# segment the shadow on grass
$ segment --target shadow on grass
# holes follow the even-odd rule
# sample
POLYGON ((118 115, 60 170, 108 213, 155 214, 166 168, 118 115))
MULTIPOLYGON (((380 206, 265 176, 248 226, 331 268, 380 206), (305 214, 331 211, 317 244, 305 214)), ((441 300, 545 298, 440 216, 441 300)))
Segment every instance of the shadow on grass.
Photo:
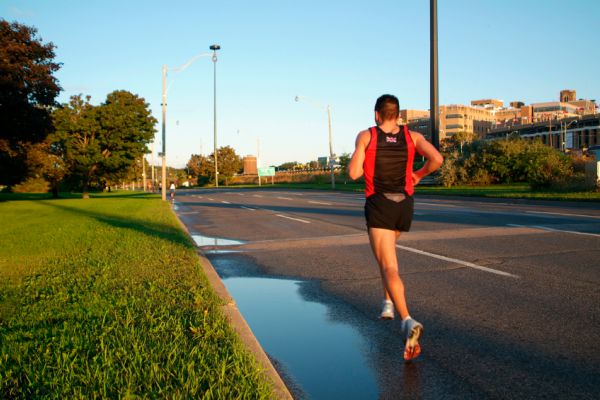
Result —
MULTIPOLYGON (((24 201, 47 200, 78 199, 82 199, 82 193, 70 192, 60 192, 58 198, 53 198, 51 193, 0 193, 0 202, 13 201, 24 201)), ((159 193, 147 192, 140 192, 118 191, 116 192, 106 192, 90 193, 90 198, 125 198, 148 199, 155 199, 161 195, 159 193)))
POLYGON ((148 236, 172 242, 190 248, 195 248, 194 244, 192 243, 182 229, 168 225, 130 217, 125 217, 121 215, 98 212, 87 209, 82 209, 59 204, 52 201, 40 201, 41 204, 58 209, 90 218, 94 219, 100 222, 113 227, 130 230, 144 234, 148 236))

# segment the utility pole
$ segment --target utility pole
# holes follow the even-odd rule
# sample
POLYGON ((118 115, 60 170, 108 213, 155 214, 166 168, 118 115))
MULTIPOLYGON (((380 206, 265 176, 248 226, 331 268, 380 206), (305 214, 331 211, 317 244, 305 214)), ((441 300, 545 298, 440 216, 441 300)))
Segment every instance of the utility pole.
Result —
POLYGON ((151 170, 152 186, 154 192, 155 182, 155 178, 154 159, 154 140, 153 140, 151 148, 151 170))
POLYGON ((430 0, 430 115, 431 137, 431 141, 435 148, 439 150, 439 119, 438 115, 439 111, 438 84, 438 60, 437 37, 437 0, 430 0))
POLYGON ((332 147, 332 138, 331 117, 331 108, 328 104, 327 109, 328 119, 329 141, 330 158, 331 178, 331 183, 332 189, 335 189, 335 185, 334 164, 334 155, 332 147))
POLYGON ((162 157, 162 200, 166 202, 166 81, 167 69, 166 65, 163 65, 162 76, 162 151, 161 155, 162 157))
POLYGON ((261 177, 259 173, 258 169, 260 165, 259 163, 260 157, 260 140, 258 136, 257 139, 257 168, 258 182, 260 187, 261 185, 261 177))
POLYGON ((147 183, 146 174, 145 159, 145 155, 146 154, 142 155, 142 168, 143 186, 143 191, 146 192, 147 190, 147 183))

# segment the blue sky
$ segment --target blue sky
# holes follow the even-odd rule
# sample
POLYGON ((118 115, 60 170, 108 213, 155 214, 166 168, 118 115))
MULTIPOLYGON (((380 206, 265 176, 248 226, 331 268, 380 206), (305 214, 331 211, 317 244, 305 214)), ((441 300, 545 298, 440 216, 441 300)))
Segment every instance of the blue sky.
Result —
MULTIPOLYGON (((155 153, 161 149, 161 65, 176 68, 215 43, 221 45, 217 67, 218 146, 231 145, 240 155, 255 154, 260 137, 261 165, 277 165, 287 161, 307 162, 328 153, 326 104, 332 105, 333 147, 335 153, 352 152, 357 132, 373 124, 373 103, 383 92, 398 95, 402 108, 429 109, 429 0, 318 1, 314 0, 128 1, 0 0, 0 17, 37 27, 42 40, 56 44, 56 60, 64 64, 57 75, 64 90, 58 100, 65 103, 72 94, 91 94, 93 103, 101 103, 111 90, 126 89, 146 99, 158 120, 155 153), (294 102, 295 95, 306 96, 311 102, 294 102)), ((506 101, 520 100, 526 103, 557 100, 560 89, 575 89, 579 98, 600 99, 599 60, 600 2, 596 0, 524 0, 518 1, 438 0, 440 104, 468 104, 472 99, 497 98, 506 101)), ((209 57, 202 57, 181 73, 170 72, 167 105, 167 164, 183 167, 192 154, 213 152, 213 64, 209 57)))

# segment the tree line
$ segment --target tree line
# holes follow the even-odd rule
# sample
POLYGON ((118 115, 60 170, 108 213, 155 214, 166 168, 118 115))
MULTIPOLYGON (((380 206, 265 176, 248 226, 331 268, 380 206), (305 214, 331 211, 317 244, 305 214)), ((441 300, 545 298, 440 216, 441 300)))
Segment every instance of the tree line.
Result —
POLYGON ((131 179, 141 166, 142 156, 148 152, 147 144, 154 138, 156 120, 151 114, 148 103, 142 98, 125 90, 115 90, 99 105, 90 104, 90 96, 74 95, 67 104, 58 104, 56 100, 61 90, 57 79, 54 75, 62 65, 55 61, 55 44, 42 42, 35 28, 0 19, 0 185, 13 188, 19 185, 38 184, 49 186, 56 198, 60 188, 81 190, 86 198, 89 190, 107 187, 118 182, 131 179))

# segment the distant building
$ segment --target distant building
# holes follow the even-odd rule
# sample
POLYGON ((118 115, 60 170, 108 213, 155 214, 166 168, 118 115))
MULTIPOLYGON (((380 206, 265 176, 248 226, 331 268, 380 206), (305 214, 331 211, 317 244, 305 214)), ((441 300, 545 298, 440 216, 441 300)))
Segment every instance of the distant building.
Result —
POLYGON ((246 175, 256 175, 258 174, 257 165, 257 158, 252 155, 248 155, 243 158, 243 174, 246 175))
MULTIPOLYGON (((474 134, 481 139, 495 132, 515 131, 516 127, 552 121, 597 114, 598 106, 594 100, 576 99, 576 90, 562 90, 558 101, 543 102, 526 105, 522 102, 516 101, 511 102, 509 107, 504 107, 504 101, 497 99, 487 99, 473 100, 470 105, 457 104, 440 106, 439 117, 439 138, 441 142, 459 132, 474 134)), ((408 124, 410 129, 430 137, 430 128, 429 111, 419 110, 401 110, 399 122, 408 124)), ((580 143, 588 143, 582 139, 580 143)), ((555 126, 561 124, 555 121, 555 126)), ((573 143, 579 142, 575 138, 573 143)))

